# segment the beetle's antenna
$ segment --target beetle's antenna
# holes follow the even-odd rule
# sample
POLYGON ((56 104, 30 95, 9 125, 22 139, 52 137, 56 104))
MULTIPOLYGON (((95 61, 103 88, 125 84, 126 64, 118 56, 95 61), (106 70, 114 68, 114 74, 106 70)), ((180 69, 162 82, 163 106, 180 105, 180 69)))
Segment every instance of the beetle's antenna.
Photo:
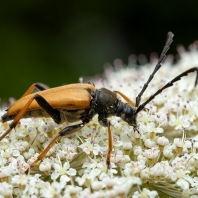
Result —
POLYGON ((136 107, 138 107, 140 103, 141 99, 141 97, 144 92, 147 88, 150 82, 153 78, 155 74, 160 68, 163 61, 166 57, 166 54, 169 49, 171 44, 173 41, 173 36, 174 36, 172 32, 168 32, 167 37, 167 39, 164 47, 161 54, 157 64, 152 73, 149 77, 147 81, 144 85, 142 89, 136 98, 136 107))
POLYGON ((155 96, 156 96, 160 93, 165 89, 169 87, 173 86, 173 85, 175 82, 180 80, 181 78, 181 77, 189 75, 187 74, 193 72, 195 72, 196 70, 197 73, 195 81, 195 85, 193 86, 196 86, 198 82, 198 67, 193 67, 195 68, 192 68, 184 72, 177 76, 172 80, 169 82, 155 93, 152 95, 150 97, 147 101, 141 104, 137 109, 135 113, 135 115, 142 110, 143 110, 143 109, 145 106, 147 104, 155 98, 155 96))

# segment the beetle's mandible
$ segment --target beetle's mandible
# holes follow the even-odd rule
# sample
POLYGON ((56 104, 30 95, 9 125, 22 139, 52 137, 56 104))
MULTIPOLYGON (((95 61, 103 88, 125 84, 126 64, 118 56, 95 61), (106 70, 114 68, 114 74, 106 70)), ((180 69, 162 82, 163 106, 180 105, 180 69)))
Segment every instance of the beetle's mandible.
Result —
POLYGON ((52 140, 48 146, 43 150, 36 160, 32 163, 30 167, 34 167, 38 161, 42 160, 59 137, 65 136, 73 133, 80 129, 92 119, 94 115, 98 114, 98 120, 100 124, 108 129, 108 149, 106 157, 106 162, 109 169, 110 167, 110 158, 112 150, 112 138, 110 126, 111 124, 107 117, 113 116, 117 116, 126 122, 136 130, 138 131, 137 128, 136 118, 139 112, 144 109, 146 105, 165 89, 172 86, 174 82, 179 81, 184 76, 191 72, 196 72, 195 86, 197 85, 198 77, 198 68, 196 67, 191 68, 177 76, 148 98, 144 103, 140 104, 141 100, 141 97, 156 73, 159 69, 173 40, 173 33, 169 32, 166 42, 157 64, 136 99, 135 103, 122 93, 118 91, 111 91, 105 88, 97 89, 92 83, 84 84, 72 84, 53 88, 49 88, 45 85, 41 83, 35 83, 29 87, 29 88, 22 97, 5 110, 7 111, 1 118, 2 122, 13 120, 9 125, 9 129, 0 137, 0 142, 17 124, 21 118, 49 116, 58 124, 66 121, 72 123, 72 122, 81 121, 81 123, 69 126, 60 131, 52 140), (117 98, 119 94, 126 102, 123 102, 117 98), (36 87, 39 91, 35 93, 31 93, 36 87))

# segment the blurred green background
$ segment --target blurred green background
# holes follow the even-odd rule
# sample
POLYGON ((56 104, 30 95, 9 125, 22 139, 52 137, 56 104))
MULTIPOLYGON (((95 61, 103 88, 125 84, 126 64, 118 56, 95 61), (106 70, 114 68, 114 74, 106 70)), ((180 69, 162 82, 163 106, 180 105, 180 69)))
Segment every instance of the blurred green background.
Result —
POLYGON ((113 59, 120 58, 127 64, 129 54, 138 54, 142 53, 149 57, 150 53, 154 51, 160 53, 162 49, 168 31, 172 31, 175 35, 173 44, 169 53, 176 54, 176 46, 181 43, 186 47, 194 41, 198 39, 198 26, 197 1, 163 1, 159 0, 119 1, 90 1, 86 0, 82 1, 67 1, 59 0, 55 1, 47 0, 21 1, 11 0, 1 0, 0 5, 0 67, 1 71, 0 82, 0 98, 6 99, 11 96, 18 98, 22 95, 31 84, 35 82, 42 82, 52 87, 70 83, 78 82, 78 78, 82 76, 92 76, 103 73, 103 65, 107 62, 113 63, 113 59))

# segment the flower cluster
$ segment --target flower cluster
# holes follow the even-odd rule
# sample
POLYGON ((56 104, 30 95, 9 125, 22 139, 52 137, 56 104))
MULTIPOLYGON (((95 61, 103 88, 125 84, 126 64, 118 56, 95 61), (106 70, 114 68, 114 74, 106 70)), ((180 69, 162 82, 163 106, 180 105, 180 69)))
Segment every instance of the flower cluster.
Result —
MULTIPOLYGON (((20 197, 25 198, 29 197, 58 198, 64 197, 73 198, 81 197, 92 198, 115 197, 150 198, 167 196, 172 197, 195 197, 198 193, 198 111, 198 87, 194 87, 196 74, 192 73, 182 79, 169 88, 165 90, 146 106, 146 110, 141 111, 137 116, 138 132, 118 117, 110 117, 111 129, 113 136, 113 151, 111 155, 111 168, 107 170, 106 161, 106 155, 108 148, 107 128, 101 126, 98 122, 97 114, 85 127, 68 137, 61 137, 50 150, 42 161, 36 166, 30 169, 27 176, 24 172, 49 143, 52 138, 71 123, 57 124, 50 118, 36 118, 32 117, 21 119, 17 125, 0 143, 0 198, 20 197)), ((114 67, 109 66, 105 71, 105 79, 94 78, 93 80, 97 88, 104 87, 108 89, 122 92, 134 101, 155 66, 157 59, 153 59, 143 67, 137 68, 135 56, 130 56, 129 64, 126 68, 120 60, 115 60, 114 67)), ((198 65, 198 50, 194 43, 188 52, 181 47, 179 49, 180 60, 175 66, 171 61, 171 57, 167 58, 162 67, 157 73, 142 97, 143 102, 169 81, 182 72, 190 68, 198 65)), ((0 122, 0 136, 9 128, 10 121, 5 123, 0 122)), ((0 115, 5 113, 3 108, 0 115)))

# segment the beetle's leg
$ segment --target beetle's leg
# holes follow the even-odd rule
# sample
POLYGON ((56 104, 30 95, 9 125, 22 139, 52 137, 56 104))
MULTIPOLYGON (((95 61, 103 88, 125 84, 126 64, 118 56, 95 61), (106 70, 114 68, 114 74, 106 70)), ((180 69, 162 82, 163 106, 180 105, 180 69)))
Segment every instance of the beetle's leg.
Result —
POLYGON ((136 98, 136 107, 138 107, 140 103, 141 99, 141 97, 144 92, 148 86, 150 82, 153 78, 155 74, 160 68, 162 63, 166 56, 167 51, 168 51, 173 40, 173 36, 174 36, 172 32, 168 32, 168 36, 167 34, 168 37, 166 41, 165 45, 159 59, 157 64, 152 73, 149 77, 149 78, 145 84, 144 85, 142 89, 136 98))
POLYGON ((138 132, 139 135, 141 135, 138 129, 138 126, 136 125, 132 125, 133 127, 134 132, 138 132))
POLYGON ((37 94, 34 97, 34 98, 42 109, 46 111, 54 121, 58 124, 61 122, 60 112, 56 109, 53 108, 41 95, 37 94))
POLYGON ((173 86, 173 85, 175 82, 180 80, 181 78, 181 77, 189 75, 187 74, 193 72, 195 72, 196 70, 197 73, 195 81, 195 85, 193 86, 196 86, 198 82, 198 69, 197 67, 193 67, 195 68, 192 68, 184 72, 177 76, 172 80, 169 82, 155 93, 149 97, 149 99, 140 105, 137 109, 135 113, 136 114, 142 110, 143 108, 144 110, 145 105, 149 103, 151 101, 160 93, 165 89, 169 87, 173 86))
POLYGON ((55 136, 47 147, 41 152, 37 158, 30 166, 24 173, 26 173, 27 174, 29 169, 34 167, 34 165, 35 167, 37 163, 45 157, 47 153, 55 143, 60 136, 60 134, 59 134, 55 136))
POLYGON ((34 99, 34 97, 32 97, 26 104, 22 110, 18 113, 14 119, 9 125, 9 129, 0 137, 0 141, 8 134, 9 134, 10 131, 14 128, 15 128, 15 127, 19 121, 23 116, 27 110, 29 106, 32 102, 34 99))
POLYGON ((95 87, 95 86, 94 82, 93 82, 89 80, 87 83, 95 87))
POLYGON ((136 106, 134 102, 121 92, 117 91, 114 91, 114 93, 118 94, 126 100, 129 104, 135 108, 136 106))
POLYGON ((28 108, 34 99, 35 100, 36 100, 40 107, 46 111, 53 119, 56 123, 60 123, 61 119, 60 116, 60 112, 57 110, 52 108, 50 104, 41 96, 37 94, 35 95, 30 99, 29 100, 23 108, 16 116, 12 122, 10 123, 9 128, 0 138, 0 142, 14 127, 15 129, 15 127, 19 121, 23 116, 26 112, 28 108))
POLYGON ((22 96, 23 97, 30 94, 31 92, 32 94, 32 91, 36 88, 40 91, 42 91, 50 88, 46 85, 41 83, 35 83, 31 85, 28 89, 22 96))
MULTIPOLYGON (((131 100, 125 95, 121 92, 117 91, 114 91, 114 93, 118 94, 124 98, 126 102, 127 101, 135 110, 136 108, 136 107, 135 103, 131 100)), ((144 111, 147 111, 149 109, 143 108, 144 111)))
POLYGON ((100 124, 105 127, 108 127, 108 149, 106 157, 106 163, 109 170, 110 168, 110 163, 111 163, 110 161, 111 155, 113 148, 113 144, 112 135, 110 127, 110 121, 103 116, 105 115, 98 115, 98 119, 100 124))
POLYGON ((110 168, 110 162, 111 164, 110 160, 113 147, 112 135, 111 130, 109 125, 108 128, 108 149, 106 157, 106 163, 109 170, 110 168))
MULTIPOLYGON (((67 127, 60 131, 59 134, 54 137, 46 148, 41 152, 37 158, 30 166, 30 168, 32 168, 40 161, 45 157, 47 153, 55 143, 59 137, 63 137, 64 136, 69 135, 75 132, 81 128, 83 127, 86 122, 84 123, 83 123, 67 127)), ((27 174, 29 169, 28 169, 24 172, 27 174)))

